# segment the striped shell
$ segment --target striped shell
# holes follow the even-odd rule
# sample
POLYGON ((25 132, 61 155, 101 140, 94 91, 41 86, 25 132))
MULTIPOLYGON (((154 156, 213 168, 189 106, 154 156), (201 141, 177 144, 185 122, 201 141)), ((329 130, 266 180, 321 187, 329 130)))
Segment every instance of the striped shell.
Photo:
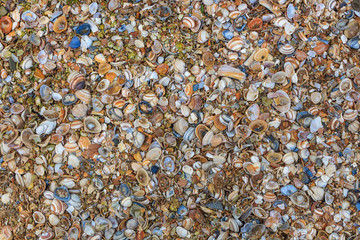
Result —
POLYGON ((226 44, 227 48, 228 48, 233 51, 240 51, 243 46, 244 46, 245 42, 240 36, 237 36, 233 38, 226 44))
POLYGON ((295 50, 295 49, 292 45, 288 44, 283 44, 285 45, 280 46, 279 50, 280 52, 281 53, 285 55, 287 55, 292 54, 295 50))
POLYGON ((228 65, 221 65, 218 71, 218 75, 220 76, 234 78, 240 80, 240 81, 245 80, 245 73, 244 73, 240 70, 236 68, 232 67, 228 65))

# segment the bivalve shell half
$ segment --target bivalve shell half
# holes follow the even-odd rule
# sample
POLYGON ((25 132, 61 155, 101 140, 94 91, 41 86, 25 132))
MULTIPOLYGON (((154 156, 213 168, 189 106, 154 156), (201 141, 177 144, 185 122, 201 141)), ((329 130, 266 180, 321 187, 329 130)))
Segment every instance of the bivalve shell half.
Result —
POLYGON ((283 156, 282 161, 286 164, 288 165, 293 164, 293 163, 298 161, 298 154, 295 152, 290 152, 288 153, 287 153, 283 156))
POLYGON ((303 208, 308 208, 310 203, 310 202, 309 198, 306 193, 302 191, 297 191, 299 192, 296 192, 290 196, 291 201, 297 206, 303 208))
POLYGON ((288 44, 284 44, 280 46, 279 49, 280 53, 285 54, 283 55, 288 55, 292 54, 295 50, 295 49, 292 45, 288 44))
POLYGON ((75 92, 75 94, 79 100, 80 99, 83 103, 88 104, 89 104, 91 100, 91 95, 90 91, 86 90, 87 89, 81 89, 83 90, 79 90, 75 92))
POLYGON ((84 128, 86 132, 93 133, 97 133, 101 132, 101 125, 98 120, 93 117, 86 117, 84 120, 84 128))
POLYGON ((238 69, 230 66, 228 65, 221 65, 218 71, 218 75, 220 76, 233 78, 241 81, 245 80, 245 73, 238 69))
POLYGON ((267 130, 268 128, 268 123, 266 121, 259 119, 252 121, 249 126, 250 129, 254 132, 259 134, 267 130))
POLYGON ((240 51, 245 44, 245 41, 239 36, 235 37, 234 37, 226 44, 227 48, 233 51, 240 51))

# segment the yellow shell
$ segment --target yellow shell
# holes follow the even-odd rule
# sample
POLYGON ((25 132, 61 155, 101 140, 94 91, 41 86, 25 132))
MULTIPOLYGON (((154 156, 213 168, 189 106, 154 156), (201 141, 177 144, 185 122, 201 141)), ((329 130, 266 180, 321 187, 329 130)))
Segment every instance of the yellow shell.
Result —
POLYGON ((53 28, 54 32, 59 33, 64 32, 67 28, 67 20, 65 16, 60 16, 62 17, 57 18, 55 22, 54 23, 53 28))

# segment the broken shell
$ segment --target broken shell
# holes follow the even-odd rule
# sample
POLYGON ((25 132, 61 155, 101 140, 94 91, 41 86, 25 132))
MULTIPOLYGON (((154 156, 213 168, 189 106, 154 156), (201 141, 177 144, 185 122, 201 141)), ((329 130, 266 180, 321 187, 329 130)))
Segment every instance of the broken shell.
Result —
POLYGON ((233 78, 237 79, 241 81, 245 79, 245 74, 240 70, 232 67, 228 65, 221 65, 218 71, 218 75, 221 76, 233 78))

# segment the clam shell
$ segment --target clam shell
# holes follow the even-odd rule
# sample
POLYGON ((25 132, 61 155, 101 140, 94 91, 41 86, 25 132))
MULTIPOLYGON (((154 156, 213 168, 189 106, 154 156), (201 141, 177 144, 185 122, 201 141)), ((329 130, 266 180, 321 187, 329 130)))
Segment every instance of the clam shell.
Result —
POLYGON ((275 72, 277 73, 273 74, 271 78, 274 83, 278 83, 280 84, 284 83, 287 79, 287 76, 285 72, 282 71, 278 71, 280 72, 275 72))
POLYGON ((233 37, 226 45, 227 48, 231 50, 236 52, 240 51, 245 44, 245 41, 239 36, 235 37, 233 37))
POLYGON ((308 208, 310 203, 309 197, 308 197, 306 193, 302 191, 298 191, 291 195, 290 198, 293 203, 299 207, 304 208, 308 208))
POLYGON ((85 89, 81 89, 83 90, 79 90, 75 92, 76 97, 82 101, 83 103, 88 104, 89 104, 91 100, 91 96, 90 91, 89 91, 85 89))
POLYGON ((206 30, 203 30, 199 31, 197 38, 197 41, 200 43, 204 43, 208 41, 210 37, 210 35, 206 30))
POLYGON ((241 81, 245 80, 245 73, 244 73, 240 70, 232 67, 228 65, 221 65, 218 71, 218 75, 220 76, 233 78, 241 81))
POLYGON ((60 33, 64 32, 67 28, 67 20, 65 16, 60 16, 62 17, 58 17, 55 21, 53 27, 54 32, 59 33, 60 33))
POLYGON ((150 178, 148 174, 145 169, 142 168, 137 171, 136 178, 140 185, 145 186, 147 186, 149 184, 150 180, 150 178))
POLYGON ((286 153, 283 157, 282 160, 284 163, 289 165, 295 163, 293 162, 297 162, 298 158, 298 154, 295 152, 288 152, 290 153, 286 153))
POLYGON ((245 162, 243 165, 243 167, 245 171, 246 172, 251 175, 257 175, 259 174, 261 169, 260 166, 261 168, 261 163, 258 162, 254 163, 249 162, 245 162))
POLYGON ((102 127, 98 120, 93 117, 86 117, 83 122, 84 126, 84 130, 87 132, 92 133, 97 133, 101 132, 102 127))
POLYGON ((258 119, 253 121, 252 121, 249 126, 249 127, 253 132, 258 133, 258 134, 263 132, 267 130, 268 126, 268 123, 267 122, 263 120, 258 119))
POLYGON ((292 45, 288 44, 283 44, 285 45, 281 45, 279 49, 279 52, 285 55, 289 55, 293 53, 295 50, 295 49, 292 45))

